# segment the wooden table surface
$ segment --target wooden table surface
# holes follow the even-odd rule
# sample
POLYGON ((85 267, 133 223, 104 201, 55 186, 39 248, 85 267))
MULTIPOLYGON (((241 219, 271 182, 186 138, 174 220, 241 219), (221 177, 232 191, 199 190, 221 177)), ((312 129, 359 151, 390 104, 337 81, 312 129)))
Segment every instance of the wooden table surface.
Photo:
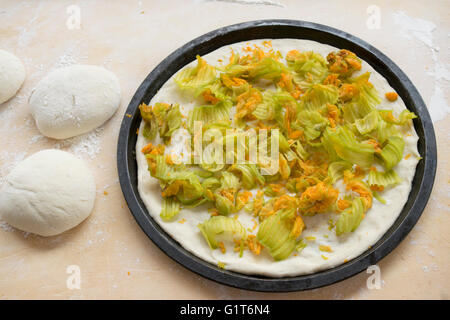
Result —
POLYGON ((0 181, 22 159, 44 148, 59 148, 71 152, 85 160, 94 173, 97 186, 97 197, 93 214, 77 227, 58 236, 45 238, 18 231, 0 220, 0 299, 98 299, 102 298, 139 299, 355 299, 427 298, 449 299, 450 287, 449 143, 449 72, 450 1, 405 1, 379 2, 374 8, 373 1, 249 1, 28 1, 2 0, 0 8, 0 48, 14 53, 25 63, 28 78, 16 97, 0 106, 0 181), (313 21, 346 31, 369 42, 393 59, 411 79, 422 95, 433 117, 439 150, 437 176, 431 198, 420 220, 413 230, 396 249, 379 263, 382 285, 380 289, 369 289, 366 284, 370 274, 364 272, 334 285, 305 292, 275 294, 259 293, 235 289, 209 281, 187 270, 170 259, 155 246, 140 229, 126 206, 118 181, 116 163, 117 134, 126 108, 133 94, 146 75, 163 59, 174 50, 195 37, 220 27, 246 21, 270 18, 283 18, 313 21), (27 101, 31 91, 38 81, 51 70, 76 63, 101 65, 111 70, 120 78, 123 96, 121 106, 115 115, 102 127, 83 136, 62 141, 51 140, 40 135, 30 114, 27 101), (80 289, 68 287, 68 266, 79 268, 81 280, 80 289))

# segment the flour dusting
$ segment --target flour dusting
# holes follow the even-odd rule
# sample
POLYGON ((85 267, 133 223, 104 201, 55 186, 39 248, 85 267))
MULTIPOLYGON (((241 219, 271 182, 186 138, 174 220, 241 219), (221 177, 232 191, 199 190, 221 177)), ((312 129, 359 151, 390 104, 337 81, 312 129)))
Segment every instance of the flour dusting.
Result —
POLYGON ((9 152, 4 150, 0 152, 0 185, 2 184, 3 180, 10 171, 20 162, 26 158, 27 152, 21 152, 15 153, 9 152))
POLYGON ((40 141, 45 138, 44 136, 40 135, 36 135, 34 136, 29 140, 29 144, 33 144, 38 142, 39 141, 40 141))
POLYGON ((223 2, 239 4, 248 5, 264 5, 281 7, 285 7, 285 5, 279 2, 270 0, 204 0, 201 2, 223 2))
POLYGON ((62 149, 70 152, 74 154, 79 157, 83 157, 86 156, 92 159, 101 151, 101 136, 103 132, 104 128, 100 127, 85 134, 64 140, 55 144, 54 147, 58 149, 62 149))
POLYGON ((450 112, 450 106, 448 105, 443 91, 439 85, 435 85, 435 89, 433 94, 431 97, 429 105, 430 105, 429 111, 431 117, 434 122, 445 119, 445 118, 450 112))
POLYGON ((434 65, 432 71, 426 73, 433 78, 434 84, 434 91, 428 103, 428 109, 433 122, 437 122, 446 118, 446 117, 450 112, 450 107, 447 102, 444 92, 448 91, 449 88, 450 74, 444 63, 441 62, 438 57, 439 47, 435 46, 433 34, 437 27, 433 22, 418 18, 409 17, 404 11, 398 11, 393 13, 393 17, 396 24, 400 27, 398 31, 400 35, 408 39, 417 39, 429 48, 434 65))
POLYGON ((14 232, 15 230, 14 228, 4 221, 1 221, 0 219, 0 228, 7 232, 14 232))
POLYGON ((401 35, 409 39, 415 38, 419 40, 431 48, 433 45, 433 35, 432 33, 436 30, 436 26, 433 22, 418 18, 414 18, 409 16, 403 11, 398 11, 393 13, 394 20, 400 27, 399 31, 401 35))

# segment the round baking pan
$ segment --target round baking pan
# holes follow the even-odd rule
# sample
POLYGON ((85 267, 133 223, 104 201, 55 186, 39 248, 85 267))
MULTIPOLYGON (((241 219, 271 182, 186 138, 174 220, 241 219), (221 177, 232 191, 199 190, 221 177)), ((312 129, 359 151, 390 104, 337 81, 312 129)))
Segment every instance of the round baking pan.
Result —
POLYGON ((118 170, 121 187, 130 210, 139 225, 151 240, 170 257, 185 267, 202 276, 220 283, 239 288, 260 291, 274 292, 306 290, 331 284, 354 275, 375 264, 393 250, 410 231, 418 220, 430 196, 435 176, 437 156, 435 136, 431 120, 423 100, 414 86, 405 74, 385 55, 366 42, 345 32, 326 26, 309 22, 290 20, 261 20, 233 25, 215 30, 197 38, 178 49, 161 62, 147 77, 136 92, 129 105, 122 123, 119 135, 117 157, 118 170), (270 39, 285 38, 307 39, 352 51, 369 64, 385 78, 401 97, 409 109, 419 116, 412 121, 419 137, 418 149, 422 159, 418 163, 408 200, 398 218, 380 240, 364 253, 350 261, 334 268, 312 274, 285 278, 269 278, 256 275, 247 275, 221 269, 197 257, 185 249, 168 235, 149 214, 137 190, 137 168, 135 148, 137 138, 136 131, 139 126, 141 118, 137 108, 142 101, 148 103, 156 93, 171 76, 181 68, 195 59, 196 55, 204 55, 223 46, 243 41, 272 38, 270 39))

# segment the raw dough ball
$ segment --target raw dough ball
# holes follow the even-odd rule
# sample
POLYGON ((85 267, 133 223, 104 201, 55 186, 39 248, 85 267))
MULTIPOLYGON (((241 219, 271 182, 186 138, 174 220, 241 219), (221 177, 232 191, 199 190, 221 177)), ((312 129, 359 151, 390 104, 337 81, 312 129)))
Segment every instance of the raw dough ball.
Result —
POLYGON ((4 50, 0 50, 0 104, 7 101, 15 95, 22 85, 25 79, 26 72, 24 66, 20 60, 14 55, 4 50))
POLYGON ((44 236, 56 235, 74 227, 83 221, 93 209, 96 192, 94 179, 89 170, 82 161, 71 154, 61 150, 49 149, 34 154, 18 164, 6 178, 0 192, 0 218, 18 229, 44 236))
POLYGON ((115 112, 120 104, 121 94, 119 82, 116 76, 111 72, 101 67, 86 65, 74 65, 53 71, 40 81, 31 95, 29 102, 32 114, 41 133, 46 136, 57 139, 63 139, 79 135, 90 131, 98 127, 108 120, 115 112))

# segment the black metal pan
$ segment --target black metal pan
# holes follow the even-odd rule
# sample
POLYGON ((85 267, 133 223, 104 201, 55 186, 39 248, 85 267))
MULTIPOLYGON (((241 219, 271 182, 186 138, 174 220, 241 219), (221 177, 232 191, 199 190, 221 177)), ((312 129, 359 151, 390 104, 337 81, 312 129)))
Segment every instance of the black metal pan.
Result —
POLYGON ((343 280, 364 270, 369 266, 375 264, 389 253, 399 244, 415 225, 423 211, 430 195, 435 177, 437 156, 435 136, 433 126, 425 104, 417 90, 405 74, 388 57, 366 42, 345 32, 326 26, 309 22, 290 20, 261 20, 233 25, 215 30, 197 38, 178 49, 161 62, 147 77, 136 92, 125 112, 132 117, 124 117, 119 134, 117 157, 118 170, 121 187, 130 210, 137 222, 150 239, 171 258, 190 270, 202 276, 223 284, 243 289, 272 292, 295 291, 310 289, 327 285, 343 280), (311 40, 352 51, 368 63, 385 78, 401 97, 409 109, 419 116, 413 122, 419 138, 418 151, 423 158, 418 164, 409 198, 397 220, 378 242, 361 255, 346 263, 334 268, 308 275, 283 278, 270 278, 253 275, 247 275, 221 269, 214 265, 200 259, 186 250, 168 235, 149 214, 139 195, 137 188, 137 167, 135 149, 137 137, 136 132, 141 120, 138 110, 139 103, 150 101, 155 94, 172 75, 185 65, 194 60, 196 55, 204 55, 223 46, 243 41, 267 38, 294 38, 311 40))

